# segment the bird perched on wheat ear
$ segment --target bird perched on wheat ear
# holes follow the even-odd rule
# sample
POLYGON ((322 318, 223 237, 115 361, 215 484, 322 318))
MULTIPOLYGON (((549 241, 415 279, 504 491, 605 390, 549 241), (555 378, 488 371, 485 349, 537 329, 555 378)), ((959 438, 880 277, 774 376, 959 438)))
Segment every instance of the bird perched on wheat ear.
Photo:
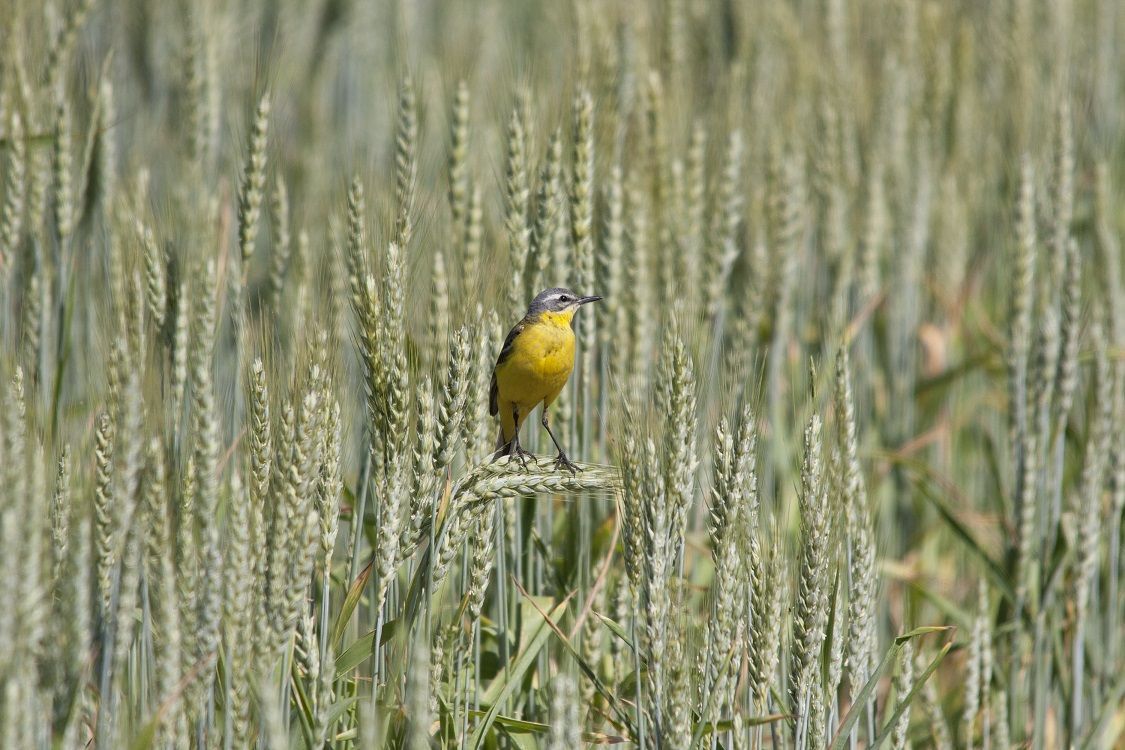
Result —
POLYGON ((565 385, 573 369, 575 357, 575 337, 572 326, 573 319, 580 306, 603 299, 599 296, 579 296, 567 288, 552 288, 539 293, 532 301, 524 318, 511 329, 506 338, 495 365, 490 388, 490 414, 500 416, 500 428, 494 460, 506 454, 524 464, 531 455, 519 445, 519 429, 525 419, 541 402, 544 406, 541 421, 559 452, 555 463, 558 468, 575 472, 579 469, 567 456, 550 427, 548 419, 548 410, 565 385))

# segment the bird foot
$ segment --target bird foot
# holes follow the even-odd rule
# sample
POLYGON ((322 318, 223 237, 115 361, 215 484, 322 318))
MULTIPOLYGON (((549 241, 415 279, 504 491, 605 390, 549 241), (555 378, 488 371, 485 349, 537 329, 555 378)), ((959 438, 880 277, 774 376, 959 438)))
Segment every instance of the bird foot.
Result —
POLYGON ((555 461, 555 466, 557 470, 565 470, 574 474, 581 471, 581 469, 567 457, 565 453, 560 452, 555 461))
POLYGON ((518 462, 524 470, 529 470, 528 462, 529 460, 538 466, 538 462, 534 454, 524 449, 517 443, 514 442, 509 452, 509 463, 518 462))

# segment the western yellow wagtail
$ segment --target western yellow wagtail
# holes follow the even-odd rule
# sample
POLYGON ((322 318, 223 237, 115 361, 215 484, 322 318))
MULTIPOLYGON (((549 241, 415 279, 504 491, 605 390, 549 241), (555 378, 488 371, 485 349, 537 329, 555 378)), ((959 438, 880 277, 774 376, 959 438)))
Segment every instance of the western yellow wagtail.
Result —
POLYGON ((555 463, 558 468, 574 472, 579 469, 567 456, 550 428, 547 411, 565 385, 573 369, 575 354, 575 337, 571 322, 580 306, 600 300, 601 296, 579 296, 567 288, 552 288, 539 293, 532 301, 524 318, 511 329, 506 338, 495 365, 490 388, 490 415, 500 415, 500 430, 494 459, 506 454, 524 463, 531 454, 520 447, 518 435, 520 426, 526 418, 540 403, 544 404, 542 423, 559 452, 555 463))

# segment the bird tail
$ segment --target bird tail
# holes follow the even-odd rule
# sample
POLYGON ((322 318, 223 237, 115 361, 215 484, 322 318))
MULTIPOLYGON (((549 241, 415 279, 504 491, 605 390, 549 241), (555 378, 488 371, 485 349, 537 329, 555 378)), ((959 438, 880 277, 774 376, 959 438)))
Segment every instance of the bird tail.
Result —
POLYGON ((498 433, 495 451, 491 460, 495 461, 508 453, 510 449, 511 442, 509 439, 507 442, 504 438, 504 432, 502 424, 498 429, 498 433))

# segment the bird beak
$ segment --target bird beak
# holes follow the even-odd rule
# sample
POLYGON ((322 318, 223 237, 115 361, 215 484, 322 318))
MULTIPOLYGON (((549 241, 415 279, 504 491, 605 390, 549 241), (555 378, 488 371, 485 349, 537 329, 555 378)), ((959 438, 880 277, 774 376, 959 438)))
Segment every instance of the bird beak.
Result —
POLYGON ((603 299, 603 297, 594 295, 592 296, 587 296, 581 297, 576 301, 579 306, 594 302, 599 301, 603 299))

